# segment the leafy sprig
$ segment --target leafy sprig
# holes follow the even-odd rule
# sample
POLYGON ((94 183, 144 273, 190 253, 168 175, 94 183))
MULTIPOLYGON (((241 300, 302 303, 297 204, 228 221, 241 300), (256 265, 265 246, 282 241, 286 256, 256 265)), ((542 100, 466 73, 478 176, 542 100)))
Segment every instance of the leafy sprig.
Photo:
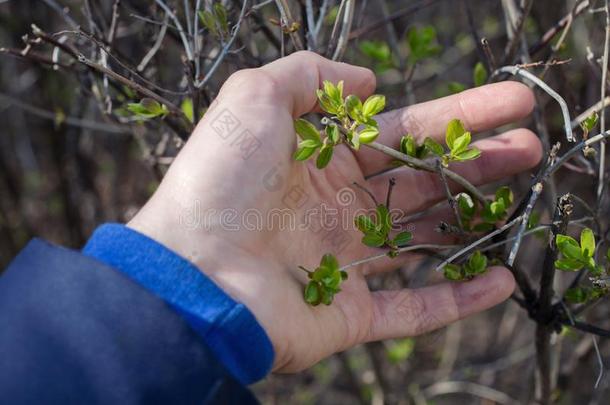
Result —
POLYGON ((301 269, 307 272, 310 280, 305 288, 304 295, 305 301, 313 306, 321 304, 330 305, 335 295, 341 291, 340 287, 342 282, 348 278, 347 272, 340 270, 338 260, 331 254, 325 254, 322 258, 319 265, 314 271, 310 271, 301 266, 301 269))
POLYGON ((155 100, 148 98, 144 98, 138 103, 131 103, 127 104, 127 110, 134 114, 135 117, 140 120, 147 120, 159 117, 164 118, 169 112, 168 108, 164 105, 160 103, 155 100))
POLYGON ((453 281, 458 281, 469 280, 485 272, 488 264, 488 260, 486 256, 479 251, 475 251, 463 265, 451 263, 447 264, 443 269, 443 272, 446 279, 453 281))
POLYGON ((324 120, 325 126, 323 138, 315 126, 305 119, 295 119, 295 130, 301 139, 295 153, 294 158, 301 161, 309 159, 319 149, 316 165, 319 169, 326 167, 332 158, 334 147, 340 143, 345 143, 355 150, 359 149, 360 145, 373 142, 379 135, 378 123, 372 118, 385 108, 385 96, 379 95, 372 95, 363 102, 355 95, 343 96, 344 85, 342 80, 336 85, 328 81, 324 81, 322 89, 317 90, 317 95, 321 109, 331 116, 324 120))
POLYGON ((603 270, 601 266, 597 265, 594 257, 596 246, 595 237, 591 229, 585 227, 580 234, 580 242, 567 235, 558 234, 555 239, 555 243, 562 257, 554 262, 555 266, 558 270, 571 272, 580 270, 586 268, 594 275, 598 276, 602 274, 603 270))
POLYGON ((361 242, 366 246, 379 248, 384 247, 390 248, 389 257, 396 257, 398 248, 406 246, 412 239, 413 235, 407 231, 400 232, 391 238, 390 233, 393 227, 391 216, 388 207, 383 204, 379 204, 376 208, 375 214, 372 218, 366 215, 360 215, 355 218, 355 225, 364 235, 361 242))
POLYGON ((457 195, 456 199, 461 221, 466 231, 485 232, 494 228, 496 223, 506 218, 508 214, 508 210, 514 202, 514 195, 509 187, 504 186, 497 189, 493 200, 485 203, 482 207, 468 194, 463 192, 457 195), (480 218, 480 223, 472 224, 478 218, 480 218))
POLYGON ((422 144, 418 145, 413 136, 409 134, 405 136, 401 139, 400 148, 401 152, 419 159, 423 159, 430 155, 433 155, 439 158, 444 167, 448 167, 450 162, 458 162, 462 161, 473 160, 479 157, 481 153, 479 149, 470 145, 472 138, 471 133, 466 131, 461 121, 457 119, 453 119, 449 123, 446 130, 445 140, 447 148, 430 137, 425 138, 422 144))
POLYGON ((198 15, 200 20, 204 26, 206 28, 214 35, 218 37, 223 37, 227 35, 229 31, 229 26, 227 16, 227 11, 223 4, 219 2, 215 2, 209 10, 200 10, 198 15))

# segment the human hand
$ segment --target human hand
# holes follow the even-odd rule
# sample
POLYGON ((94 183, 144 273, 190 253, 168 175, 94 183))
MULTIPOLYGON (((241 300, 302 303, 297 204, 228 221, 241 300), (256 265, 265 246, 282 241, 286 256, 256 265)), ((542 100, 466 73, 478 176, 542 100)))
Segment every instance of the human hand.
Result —
MULTIPOLYGON (((436 174, 403 167, 384 172, 392 162, 377 151, 362 148, 357 154, 344 145, 337 146, 329 167, 319 171, 312 162, 295 162, 292 157, 297 141, 292 120, 317 108, 315 92, 324 80, 345 82, 345 93, 365 98, 375 89, 375 77, 369 69, 333 62, 312 53, 300 52, 260 68, 240 71, 230 77, 167 173, 157 192, 128 225, 188 258, 232 297, 247 305, 269 335, 275 350, 274 372, 300 371, 329 355, 363 342, 417 335, 445 325, 504 301, 514 290, 514 281, 508 269, 494 267, 485 275, 464 283, 443 283, 423 288, 370 292, 365 277, 394 269, 419 256, 404 254, 395 259, 383 259, 348 269, 349 276, 331 306, 309 306, 302 297, 307 275, 297 267, 315 268, 324 253, 333 253, 343 265, 375 254, 375 250, 361 245, 361 233, 352 226, 355 212, 373 208, 370 198, 352 184, 357 183, 371 190, 378 200, 384 202, 390 177, 397 179, 391 205, 410 215, 446 198, 443 185, 436 174), (339 223, 334 227, 315 224, 311 217, 313 207, 334 214, 339 223), (306 217, 309 226, 301 226, 306 217)), ((408 132, 420 138, 431 136, 442 142, 448 120, 460 118, 469 131, 484 131, 525 117, 533 107, 533 96, 527 87, 514 82, 505 82, 468 90, 456 95, 381 114, 379 142, 397 148, 400 137, 408 132)), ((450 166, 475 185, 488 183, 536 166, 542 156, 538 138, 527 129, 518 129, 473 143, 483 152, 479 159, 450 166)), ((424 217, 412 223, 415 243, 448 243, 450 239, 433 231, 443 217, 424 217)), ((447 211, 446 221, 451 222, 451 211, 447 211)))

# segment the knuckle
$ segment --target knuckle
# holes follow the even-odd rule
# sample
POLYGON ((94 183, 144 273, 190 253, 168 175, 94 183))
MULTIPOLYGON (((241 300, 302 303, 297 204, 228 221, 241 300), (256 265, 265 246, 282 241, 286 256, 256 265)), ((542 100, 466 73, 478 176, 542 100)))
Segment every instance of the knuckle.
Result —
POLYGON ((256 93, 257 99, 266 98, 274 99, 283 93, 282 87, 273 76, 273 75, 259 68, 255 68, 253 69, 246 69, 240 70, 232 74, 227 81, 227 85, 238 93, 250 96, 252 93, 256 93))
POLYGON ((324 59, 322 56, 314 52, 306 50, 300 50, 290 55, 290 57, 294 58, 298 58, 304 61, 313 61, 317 59, 324 59))

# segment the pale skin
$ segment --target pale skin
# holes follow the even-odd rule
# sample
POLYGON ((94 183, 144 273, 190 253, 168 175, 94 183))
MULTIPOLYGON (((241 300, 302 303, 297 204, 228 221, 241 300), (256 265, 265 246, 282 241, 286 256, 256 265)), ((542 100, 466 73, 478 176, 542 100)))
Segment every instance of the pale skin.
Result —
MULTIPOLYGON (((298 266, 314 269, 324 253, 334 253, 342 265, 379 253, 360 244, 362 234, 351 226, 333 230, 282 227, 265 222, 259 230, 231 229, 220 226, 190 226, 184 221, 196 208, 204 218, 206 212, 231 208, 239 215, 247 211, 265 214, 274 209, 291 209, 297 221, 308 215, 306 210, 323 205, 331 209, 348 210, 351 218, 356 210, 374 207, 366 193, 353 188, 355 199, 349 206, 336 197, 355 182, 371 190, 379 201, 385 201, 389 178, 397 179, 391 204, 409 214, 418 212, 445 198, 445 190, 438 175, 402 167, 378 174, 390 166, 390 159, 376 151, 364 148, 355 153, 344 145, 338 146, 327 169, 318 170, 313 161, 297 162, 291 159, 297 142, 292 120, 317 109, 316 91, 324 80, 345 82, 345 93, 365 98, 375 91, 375 75, 368 69, 330 61, 312 53, 300 52, 259 68, 240 71, 230 77, 178 156, 155 194, 128 225, 158 241, 190 260, 228 294, 248 307, 266 331, 275 349, 274 372, 294 372, 302 370, 330 355, 364 342, 418 335, 439 328, 504 301, 511 295, 515 286, 511 273, 503 267, 490 268, 486 274, 464 284, 443 282, 423 288, 370 292, 366 280, 367 276, 393 270, 418 256, 405 254, 393 260, 385 259, 350 268, 349 277, 331 305, 310 306, 303 300, 303 288, 308 276, 298 266), (245 129, 260 142, 260 147, 246 158, 237 141, 245 129), (227 111, 240 122, 234 132, 219 130, 219 119, 227 111), (345 242, 338 245, 331 239, 338 235, 345 242)), ((526 86, 513 82, 487 85, 444 98, 384 113, 378 118, 381 134, 377 141, 396 148, 401 137, 409 131, 418 138, 431 136, 442 142, 447 121, 457 117, 474 133, 492 129, 528 116, 533 107, 533 96, 526 86)), ((483 153, 476 161, 451 165, 452 169, 477 186, 521 173, 536 166, 541 158, 541 145, 536 135, 526 129, 515 129, 474 143, 483 153)), ((452 211, 425 218, 413 223, 414 243, 450 243, 452 239, 433 232, 440 219, 451 221, 452 211)))

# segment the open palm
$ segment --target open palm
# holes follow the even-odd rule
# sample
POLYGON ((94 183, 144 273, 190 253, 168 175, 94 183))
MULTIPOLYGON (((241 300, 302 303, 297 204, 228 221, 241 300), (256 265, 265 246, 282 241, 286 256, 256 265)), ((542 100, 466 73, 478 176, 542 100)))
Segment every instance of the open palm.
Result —
MULTIPOLYGON (((385 201, 390 178, 396 178, 391 204, 405 214, 418 212, 446 197, 444 187, 437 175, 405 168, 391 169, 390 158, 366 147, 356 153, 339 144, 329 166, 320 171, 310 162, 296 162, 291 158, 297 144, 292 120, 316 109, 315 91, 324 80, 345 82, 345 93, 366 97, 375 90, 375 77, 368 69, 332 62, 312 53, 300 52, 262 67, 238 72, 229 79, 168 172, 157 193, 129 224, 188 258, 230 295, 247 305, 268 333, 276 351, 274 370, 285 372, 302 370, 329 355, 362 342, 420 334, 489 307, 509 297, 515 284, 508 270, 499 267, 468 283, 444 283, 420 289, 369 292, 365 276, 394 269, 410 258, 405 254, 393 260, 386 258, 349 268, 349 277, 331 306, 309 306, 302 297, 307 274, 297 266, 314 269, 324 253, 334 253, 342 266, 381 252, 361 244, 362 234, 352 225, 354 216, 375 207, 371 197, 355 184, 370 190, 378 201, 385 201)), ((459 117, 470 131, 488 130, 524 117, 532 110, 533 98, 526 86, 508 82, 485 86, 445 98, 378 115, 381 134, 377 141, 396 148, 401 136, 411 132, 417 139, 429 135, 441 141, 448 121, 459 117)), ((474 184, 485 184, 536 166, 542 151, 536 136, 526 129, 517 129, 474 143, 483 153, 478 160, 451 166, 474 184)), ((433 231, 441 220, 451 221, 450 210, 444 216, 425 217, 410 223, 415 243, 446 243, 447 238, 433 231)))

